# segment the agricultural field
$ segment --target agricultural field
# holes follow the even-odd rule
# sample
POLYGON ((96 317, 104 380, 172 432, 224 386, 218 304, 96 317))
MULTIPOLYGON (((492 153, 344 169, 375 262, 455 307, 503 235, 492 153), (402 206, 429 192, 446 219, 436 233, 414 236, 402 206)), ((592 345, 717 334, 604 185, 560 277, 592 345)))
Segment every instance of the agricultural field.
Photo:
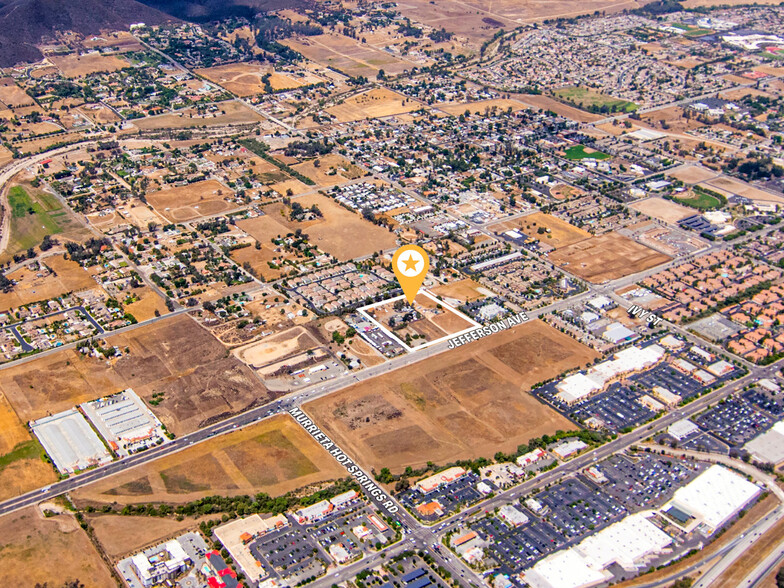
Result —
POLYGON ((35 104, 34 100, 21 88, 14 82, 13 78, 8 77, 0 78, 0 102, 4 105, 10 108, 16 108, 35 104))
POLYGON ((10 221, 10 236, 7 249, 0 257, 0 262, 9 260, 16 254, 38 246, 46 235, 62 234, 60 239, 79 241, 86 239, 89 234, 74 214, 53 195, 28 185, 15 185, 8 189, 8 201, 11 214, 10 221))
POLYGON ((179 222, 191 220, 223 212, 233 208, 224 198, 233 195, 233 191, 216 180, 204 180, 191 184, 169 188, 147 194, 146 199, 156 210, 160 214, 173 222, 179 222))
POLYGON ((64 259, 63 255, 54 255, 43 258, 43 263, 54 272, 42 277, 38 276, 39 272, 33 271, 24 266, 5 275, 10 279, 16 281, 14 288, 9 292, 0 292, 0 312, 38 301, 50 299, 69 292, 76 292, 99 287, 96 281, 76 262, 64 259))
POLYGON ((328 113, 336 117, 339 122, 351 122, 371 118, 376 118, 402 114, 418 110, 423 107, 419 102, 385 88, 375 88, 346 99, 341 103, 326 109, 328 113))
POLYGON ((579 108, 592 112, 612 113, 617 112, 632 112, 638 108, 635 103, 603 94, 584 88, 574 86, 557 89, 553 93, 556 97, 579 108))
POLYGON ((514 220, 493 225, 489 228, 497 234, 513 229, 518 229, 529 236, 538 240, 550 247, 557 248, 572 244, 590 238, 591 234, 583 229, 574 226, 566 221, 545 213, 538 212, 514 220))
POLYGON ((228 495, 266 493, 275 496, 345 476, 345 470, 286 413, 224 435, 217 436, 181 451, 81 488, 71 495, 77 505, 97 505, 114 502, 124 503, 157 502, 184 503, 209 495, 228 495))
POLYGON ((379 470, 385 466, 398 473, 408 466, 419 467, 430 461, 440 465, 459 459, 493 455, 498 451, 511 451, 532 438, 573 427, 569 421, 527 393, 535 384, 570 369, 592 362, 598 355, 578 342, 539 321, 532 321, 465 346, 360 383, 306 404, 304 408, 324 431, 362 464, 379 470))
POLYGON ((639 272, 669 261, 670 257, 655 251, 615 232, 610 232, 559 249, 551 253, 549 257, 554 264, 579 277, 594 283, 601 283, 639 272))
POLYGON ((630 204, 631 208, 651 217, 673 224, 685 218, 694 214, 693 210, 672 201, 657 197, 653 197, 630 204))
POLYGON ((565 151, 565 157, 570 160, 592 159, 599 160, 605 160, 612 157, 608 154, 588 148, 582 145, 574 145, 569 147, 565 151))
POLYGON ((232 357, 227 357, 225 349, 216 339, 189 317, 181 315, 138 328, 130 332, 106 337, 105 347, 117 346, 124 355, 119 359, 109 362, 86 356, 72 349, 64 350, 0 371, 0 386, 22 421, 26 422, 131 387, 142 397, 172 433, 179 435, 194 431, 208 423, 268 401, 273 398, 248 368, 232 357))
POLYGON ((79 580, 80 584, 92 588, 115 588, 116 582, 86 533, 70 513, 60 514, 46 518, 37 506, 31 506, 4 516, 0 518, 0 562, 4 583, 10 586, 63 586, 65 582, 79 580))
POLYGON ((79 78, 96 73, 109 73, 132 66, 129 61, 113 55, 104 55, 96 53, 89 53, 91 54, 79 55, 74 54, 61 56, 50 55, 48 58, 62 73, 66 78, 79 78))

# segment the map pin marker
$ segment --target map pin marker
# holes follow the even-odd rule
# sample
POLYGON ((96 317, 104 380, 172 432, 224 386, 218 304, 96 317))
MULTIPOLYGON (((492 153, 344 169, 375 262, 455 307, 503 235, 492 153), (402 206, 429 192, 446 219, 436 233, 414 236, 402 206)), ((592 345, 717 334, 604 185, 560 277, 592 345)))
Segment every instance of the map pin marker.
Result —
POLYGON ((393 270, 403 290, 405 296, 409 303, 412 304, 424 280, 429 268, 429 259, 427 254, 424 249, 416 245, 410 244, 399 248, 395 253, 393 257, 392 264, 393 270))

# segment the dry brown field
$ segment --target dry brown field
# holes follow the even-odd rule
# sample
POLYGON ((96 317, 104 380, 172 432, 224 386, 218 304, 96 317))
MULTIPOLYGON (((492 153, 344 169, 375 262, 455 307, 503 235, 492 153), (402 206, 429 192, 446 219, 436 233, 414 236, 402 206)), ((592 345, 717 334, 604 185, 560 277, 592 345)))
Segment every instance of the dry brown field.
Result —
POLYGON ((540 321, 532 321, 473 343, 363 382, 306 404, 304 408, 324 431, 365 466, 380 469, 387 466, 396 473, 408 466, 419 467, 430 461, 440 465, 459 459, 492 455, 499 451, 511 451, 532 438, 575 427, 569 421, 530 395, 527 391, 536 383, 592 361, 598 354, 540 321))
POLYGON ((23 89, 16 85, 13 78, 0 78, 0 102, 6 106, 12 108, 18 108, 24 106, 35 104, 34 99, 27 94, 23 89))
MULTIPOLYGON (((231 250, 230 257, 238 264, 243 266, 246 262, 250 264, 251 270, 255 275, 260 276, 266 281, 277 280, 281 275, 287 266, 270 267, 269 262, 275 263, 275 259, 281 254, 275 252, 275 246, 270 242, 271 236, 266 241, 261 243, 261 248, 257 250, 254 246, 231 250)), ((268 233, 262 223, 255 223, 251 222, 267 217, 255 217, 257 218, 240 221, 240 223, 249 223, 246 226, 258 227, 255 230, 262 234, 268 233)))
POLYGON ((181 521, 171 518, 164 518, 144 516, 102 515, 87 515, 87 520, 95 532, 95 536, 101 548, 106 555, 113 560, 117 560, 182 534, 197 527, 200 519, 188 517, 181 521))
POLYGON ((325 66, 332 67, 349 76, 364 76, 373 79, 382 68, 388 75, 396 75, 413 68, 416 64, 404 60, 373 46, 369 43, 363 44, 354 39, 335 33, 329 33, 320 35, 287 39, 280 42, 299 52, 310 60, 325 66))
POLYGON ((155 318, 157 310, 158 316, 166 315, 168 312, 165 302, 157 293, 147 286, 134 289, 133 293, 140 299, 124 306, 125 311, 131 314, 140 322, 155 318))
POLYGON ((212 116, 199 116, 194 108, 184 109, 175 114, 165 114, 139 119, 133 119, 132 124, 139 129, 147 130, 152 129, 169 129, 220 126, 238 124, 248 124, 265 120, 263 116, 236 100, 228 100, 218 104, 220 112, 212 116))
POLYGON ((55 56, 49 56, 48 58, 62 73, 66 78, 78 78, 95 73, 108 73, 129 67, 131 64, 126 60, 113 55, 103 55, 95 53, 95 54, 55 56))
POLYGON ((120 121, 120 118, 114 111, 101 104, 90 104, 79 107, 79 112, 92 121, 97 124, 108 124, 120 121))
POLYGON ((315 160, 310 160, 293 166, 293 169, 306 176, 315 182, 318 187, 330 187, 360 177, 365 173, 363 170, 336 153, 332 153, 315 159, 319 160, 319 167, 315 166, 315 160))
POLYGON ((216 180, 204 180, 191 184, 165 189, 147 194, 146 199, 155 208, 157 212, 173 222, 182 222, 226 211, 233 207, 223 199, 231 195, 233 191, 216 180))
POLYGON ((195 70, 197 74, 219 85, 238 96, 245 97, 265 93, 265 86, 261 77, 270 72, 270 84, 274 90, 280 90, 296 88, 302 86, 302 82, 282 73, 276 73, 271 66, 254 63, 236 63, 195 70))
POLYGON ((594 122, 602 119, 602 116, 593 114, 565 104, 551 97, 543 95, 517 94, 514 97, 525 105, 535 109, 541 109, 553 111, 557 114, 578 122, 594 122))
POLYGON ((72 349, 60 351, 25 364, 0 371, 0 386, 22 421, 34 420, 69 408, 77 404, 131 387, 148 403, 156 392, 161 403, 151 407, 164 424, 178 436, 270 400, 273 395, 267 391, 249 369, 234 358, 227 356, 225 349, 217 340, 188 316, 179 315, 127 332, 106 337, 106 345, 119 347, 124 355, 112 363, 85 356, 72 349))
POLYGON ((463 114, 467 111, 473 114, 483 114, 486 112, 490 112, 494 109, 500 112, 504 112, 511 108, 513 113, 530 107, 517 100, 506 99, 498 98, 500 99, 484 100, 467 103, 437 104, 432 107, 455 116, 463 114))
POLYGON ((20 152, 25 153, 35 154, 52 147, 53 145, 63 143, 71 143, 79 141, 84 138, 84 134, 80 132, 70 132, 60 133, 45 137, 19 141, 12 141, 14 147, 16 147, 20 152))
POLYGON ((51 268, 54 273, 42 278, 37 278, 37 273, 24 267, 7 274, 8 278, 18 282, 10 293, 0 293, 0 312, 27 304, 56 297, 64 293, 81 291, 100 287, 78 263, 66 259, 61 255, 55 255, 44 258, 43 263, 51 268))
POLYGON ((274 496, 345 476, 345 470, 287 414, 276 416, 224 435, 217 436, 177 453, 126 471, 82 488, 73 493, 73 499, 79 505, 109 503, 168 502, 183 503, 209 495, 232 495, 265 492, 274 496))
POLYGON ((104 562, 86 534, 72 515, 62 514, 45 519, 37 507, 28 507, 0 518, 0 566, 4 583, 9 586, 30 587, 37 585, 61 586, 68 581, 79 580, 81 584, 91 588, 116 588, 116 583, 104 562))
POLYGON ((725 194, 734 194, 746 197, 754 201, 784 203, 784 197, 758 188, 741 180, 727 177, 720 177, 711 180, 705 183, 704 187, 715 190, 725 194))
POLYGON ((667 223, 673 224, 684 218, 696 214, 694 210, 677 203, 657 197, 653 197, 645 200, 630 204, 629 206, 634 209, 653 218, 659 219, 667 223))
POLYGON ((538 212, 533 214, 524 216, 514 220, 502 222, 489 227, 494 233, 499 233, 514 229, 519 229, 530 237, 538 239, 543 243, 554 248, 558 248, 578 242, 591 237, 590 233, 554 216, 538 212), (538 234, 538 228, 550 229, 549 233, 538 234))
POLYGON ((479 290, 483 288, 468 278, 458 281, 440 285, 430 289, 431 293, 437 296, 442 296, 448 298, 453 298, 465 302, 471 302, 487 296, 479 290))
POLYGON ((257 369, 284 359, 319 347, 320 343, 303 327, 298 326, 265 338, 261 341, 252 343, 234 350, 234 354, 237 358, 250 366, 257 369))
POLYGON ((344 100, 343 103, 327 108, 327 112, 337 117, 339 122, 351 122, 371 118, 376 118, 401 114, 418 110, 423 107, 419 102, 385 88, 375 88, 344 100))
POLYGON ((569 272, 593 283, 601 283, 645 270, 670 260, 671 258, 614 232, 610 232, 559 249, 549 254, 551 262, 569 272))
POLYGON ((684 117, 684 109, 677 107, 669 107, 640 114, 640 121, 651 128, 662 131, 666 125, 668 132, 683 132, 705 126, 694 118, 688 119, 684 117))
POLYGON ((678 179, 686 184, 691 185, 714 178, 719 174, 716 171, 709 169, 697 164, 693 165, 685 165, 668 172, 668 176, 678 179))

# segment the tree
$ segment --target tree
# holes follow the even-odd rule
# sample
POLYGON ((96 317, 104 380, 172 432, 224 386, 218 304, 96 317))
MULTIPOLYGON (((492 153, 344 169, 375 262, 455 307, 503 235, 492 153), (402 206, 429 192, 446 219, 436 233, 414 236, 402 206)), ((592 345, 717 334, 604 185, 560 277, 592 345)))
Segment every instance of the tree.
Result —
POLYGON ((776 578, 777 588, 784 588, 784 566, 782 566, 778 571, 776 578))

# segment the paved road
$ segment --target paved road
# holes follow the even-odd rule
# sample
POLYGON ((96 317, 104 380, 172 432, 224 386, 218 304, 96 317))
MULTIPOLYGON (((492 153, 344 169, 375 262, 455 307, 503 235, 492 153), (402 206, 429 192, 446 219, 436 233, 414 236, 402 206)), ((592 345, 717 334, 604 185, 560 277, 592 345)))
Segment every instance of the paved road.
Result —
POLYGON ((748 574, 740 584, 738 588, 762 588, 763 582, 768 574, 784 565, 784 541, 782 541, 757 567, 748 574))

